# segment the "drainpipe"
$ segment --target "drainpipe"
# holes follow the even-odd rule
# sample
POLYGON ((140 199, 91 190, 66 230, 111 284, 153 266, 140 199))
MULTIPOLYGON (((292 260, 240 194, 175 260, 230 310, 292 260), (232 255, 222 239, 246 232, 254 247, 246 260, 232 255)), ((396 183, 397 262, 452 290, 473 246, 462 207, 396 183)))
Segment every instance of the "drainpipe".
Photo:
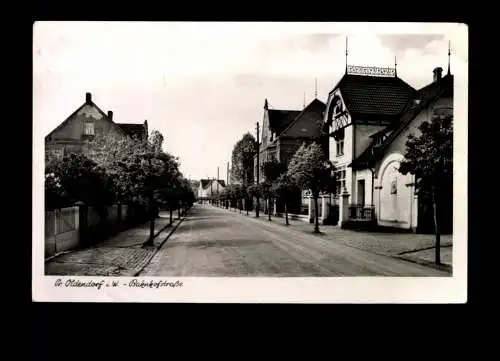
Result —
MULTIPOLYGON (((371 178, 371 206, 373 206, 373 211, 375 211, 374 202, 374 176, 376 168, 375 167, 376 161, 375 156, 374 149, 372 146, 372 156, 369 162, 369 168, 371 172, 372 177, 371 178)), ((376 219, 375 218, 374 212, 372 212, 372 220, 376 219)))
POLYGON ((374 205, 374 175, 375 169, 370 167, 371 168, 369 168, 372 174, 371 181, 371 205, 374 205))
POLYGON ((410 197, 410 230, 413 231, 413 208, 415 193, 414 194, 415 187, 414 189, 415 185, 414 176, 412 177, 413 185, 411 186, 410 197))

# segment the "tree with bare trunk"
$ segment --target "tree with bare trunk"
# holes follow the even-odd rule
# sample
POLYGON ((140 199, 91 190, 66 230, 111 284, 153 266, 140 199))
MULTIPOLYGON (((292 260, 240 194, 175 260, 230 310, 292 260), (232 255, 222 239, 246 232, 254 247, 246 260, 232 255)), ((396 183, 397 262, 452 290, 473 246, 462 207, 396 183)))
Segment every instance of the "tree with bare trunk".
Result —
POLYGON ((322 191, 328 190, 333 182, 332 175, 335 169, 333 164, 329 161, 327 156, 319 143, 314 142, 309 144, 303 143, 289 162, 287 174, 291 180, 303 190, 309 190, 314 200, 315 220, 314 233, 320 233, 319 227, 318 210, 318 199, 322 191))
POLYGON ((276 197, 283 203, 285 214, 285 224, 289 225, 288 211, 291 199, 297 194, 298 187, 286 173, 280 176, 276 181, 273 187, 273 192, 276 197))
POLYGON ((408 136, 404 158, 399 167, 399 172, 404 175, 409 173, 415 176, 415 188, 420 200, 431 200, 433 207, 433 211, 435 238, 435 264, 441 264, 440 248, 441 226, 444 204, 443 197, 446 193, 450 193, 453 186, 453 115, 445 116, 434 116, 430 122, 426 121, 419 126, 420 135, 416 136, 412 134, 408 136))
POLYGON ((274 184, 279 177, 286 172, 286 164, 279 162, 276 158, 271 158, 271 159, 263 163, 261 169, 265 180, 262 184, 263 195, 267 203, 268 215, 269 222, 271 220, 271 216, 273 205, 274 198, 274 194, 273 190, 274 188, 274 184))
POLYGON ((129 200, 146 207, 150 224, 150 232, 149 237, 145 245, 152 245, 154 238, 155 221, 159 213, 159 204, 166 189, 172 188, 179 173, 178 159, 162 150, 163 136, 159 131, 153 131, 148 140, 143 140, 124 138, 117 138, 108 136, 97 137, 89 144, 90 156, 94 161, 105 169, 114 182, 118 200, 129 200))

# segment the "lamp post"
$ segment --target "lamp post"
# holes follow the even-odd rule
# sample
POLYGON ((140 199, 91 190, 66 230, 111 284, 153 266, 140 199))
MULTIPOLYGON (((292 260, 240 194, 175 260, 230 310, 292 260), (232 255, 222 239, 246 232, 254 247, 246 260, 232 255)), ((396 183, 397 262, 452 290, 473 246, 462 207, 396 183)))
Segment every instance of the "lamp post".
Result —
MULTIPOLYGON (((257 168, 256 172, 257 176, 256 184, 258 185, 260 182, 259 172, 260 166, 259 156, 260 151, 259 136, 259 122, 257 122, 256 125, 256 133, 257 153, 257 168)), ((259 216, 260 200, 257 192, 256 201, 256 218, 260 217, 259 216)))

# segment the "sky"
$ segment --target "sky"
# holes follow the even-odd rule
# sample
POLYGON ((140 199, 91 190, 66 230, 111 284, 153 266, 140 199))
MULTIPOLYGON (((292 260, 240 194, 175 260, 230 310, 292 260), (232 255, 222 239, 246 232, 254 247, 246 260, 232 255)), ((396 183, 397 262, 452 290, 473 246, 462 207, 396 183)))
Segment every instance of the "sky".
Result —
POLYGON ((346 36, 348 40, 348 65, 393 67, 396 56, 398 76, 417 89, 432 82, 432 70, 439 65, 447 72, 448 62, 448 43, 451 42, 451 71, 456 77, 468 72, 468 49, 462 26, 456 24, 310 23, 109 22, 36 22, 34 26, 33 61, 34 122, 35 138, 42 139, 85 102, 85 92, 92 92, 92 100, 105 112, 112 109, 114 121, 120 123, 142 123, 148 121, 149 130, 159 130, 164 136, 164 150, 180 158, 181 170, 186 177, 197 179, 217 176, 217 166, 221 180, 226 178, 226 169, 235 143, 248 131, 255 135, 256 123, 262 124, 264 99, 274 108, 302 110, 305 96, 306 104, 314 99, 316 79, 318 98, 326 103, 328 93, 344 75, 346 36))

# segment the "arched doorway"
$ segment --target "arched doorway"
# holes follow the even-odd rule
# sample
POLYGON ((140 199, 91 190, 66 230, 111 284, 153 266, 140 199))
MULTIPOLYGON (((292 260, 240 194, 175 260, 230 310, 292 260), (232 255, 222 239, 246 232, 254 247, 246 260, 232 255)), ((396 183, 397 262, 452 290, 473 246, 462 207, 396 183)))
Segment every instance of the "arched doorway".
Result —
POLYGON ((392 153, 385 158, 379 170, 378 178, 379 182, 378 206, 376 210, 378 224, 382 226, 410 229, 414 222, 413 205, 414 199, 412 183, 412 177, 410 174, 404 175, 399 172, 399 166, 404 157, 399 153, 392 153))

